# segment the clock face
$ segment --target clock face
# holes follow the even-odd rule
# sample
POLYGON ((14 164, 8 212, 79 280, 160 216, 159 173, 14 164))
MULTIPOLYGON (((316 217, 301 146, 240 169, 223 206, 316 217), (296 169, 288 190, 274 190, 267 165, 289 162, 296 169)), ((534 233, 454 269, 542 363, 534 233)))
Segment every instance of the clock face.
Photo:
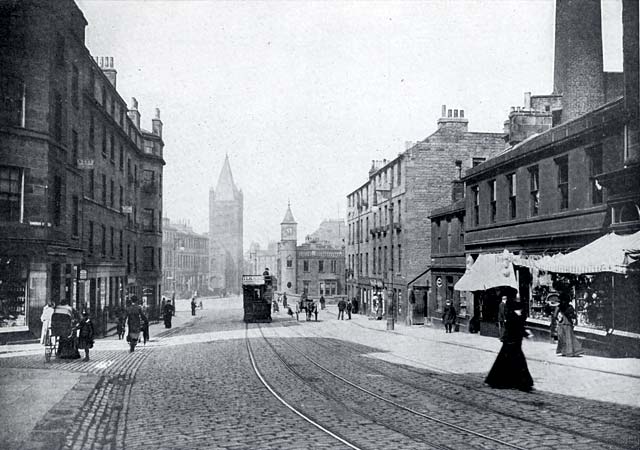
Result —
POLYGON ((287 227, 286 230, 286 234, 287 236, 291 236, 293 233, 293 229, 291 227, 287 227))

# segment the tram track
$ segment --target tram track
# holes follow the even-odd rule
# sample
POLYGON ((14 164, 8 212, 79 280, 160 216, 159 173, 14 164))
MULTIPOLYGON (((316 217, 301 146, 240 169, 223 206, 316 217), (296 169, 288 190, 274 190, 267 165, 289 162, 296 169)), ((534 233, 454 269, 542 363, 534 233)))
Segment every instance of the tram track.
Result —
MULTIPOLYGON (((637 426, 633 425, 633 418, 628 425, 606 421, 599 421, 590 416, 582 415, 557 408, 556 404, 551 405, 551 413, 548 421, 543 418, 532 419, 513 412, 514 405, 521 409, 529 409, 538 406, 529 401, 523 402, 508 396, 478 388, 467 382, 460 383, 432 373, 432 378, 437 378, 438 382, 451 385, 458 389, 475 391, 488 400, 481 403, 462 398, 455 398, 459 402, 482 413, 490 412, 495 414, 549 429, 556 433, 566 433, 597 442, 614 448, 629 449, 636 449, 639 441, 637 426), (617 438, 604 438, 582 430, 588 430, 596 425, 608 427, 608 432, 617 438), (561 425, 569 423, 575 423, 577 416, 580 420, 580 429, 573 427, 569 428, 561 425), (627 436, 627 443, 621 442, 620 436, 627 436), (491 398, 498 399, 498 402, 491 401, 491 398)), ((297 334, 302 338, 308 338, 309 333, 319 338, 314 340, 314 346, 325 348, 331 356, 337 353, 350 357, 344 359, 366 371, 391 380, 395 383, 409 387, 426 395, 437 396, 446 401, 450 400, 446 390, 439 387, 425 388, 424 383, 419 383, 410 380, 418 376, 424 381, 424 372, 411 367, 393 365, 397 369, 410 374, 413 376, 402 376, 382 370, 373 363, 366 363, 361 360, 357 363, 351 360, 352 355, 335 343, 328 344, 322 340, 327 338, 305 329, 307 335, 297 334)), ((299 352, 305 354, 306 359, 314 364, 318 363, 285 339, 281 340, 299 352)), ((460 373, 448 372, 452 375, 460 376, 460 373)), ((433 370, 442 371, 441 367, 433 370)), ((325 369, 330 373, 331 369, 325 369)))
POLYGON ((248 334, 249 327, 246 323, 245 330, 245 339, 248 353, 253 370, 260 381, 269 392, 281 403, 288 409, 307 422, 321 431, 327 434, 348 447, 354 450, 364 450, 350 442, 338 434, 331 431, 300 410, 292 405, 276 392, 276 391, 266 380, 260 371, 257 365, 256 360, 248 334))
MULTIPOLYGON (((522 407, 541 406, 539 402, 529 400, 532 394, 526 393, 527 400, 522 400, 514 399, 512 395, 504 395, 501 390, 488 390, 485 387, 479 388, 473 385, 474 381, 470 376, 468 381, 460 382, 442 376, 437 373, 433 373, 432 377, 443 383, 446 383, 461 389, 471 390, 487 397, 494 398, 503 402, 520 405, 522 407)), ((578 418, 584 421, 595 422, 602 425, 607 425, 615 427, 622 431, 637 432, 640 421, 640 414, 636 414, 631 417, 624 417, 629 423, 621 423, 619 418, 615 420, 600 419, 596 419, 592 416, 582 414, 574 410, 569 411, 564 408, 562 402, 555 402, 544 406, 552 409, 557 414, 564 414, 573 420, 578 418)), ((419 364, 422 368, 436 372, 441 372, 452 376, 465 377, 457 372, 448 371, 439 367, 432 366, 406 358, 401 358, 408 362, 419 364)), ((326 348, 335 353, 336 351, 346 355, 346 354, 339 346, 327 344, 319 341, 317 344, 326 348)), ((402 366, 401 370, 418 375, 425 375, 422 371, 409 366, 402 366)), ((495 411, 501 414, 508 414, 510 408, 504 407, 495 411)), ((308 330, 306 330, 308 334, 312 334, 319 339, 326 339, 326 337, 308 330)), ((423 390, 425 390, 424 385, 420 385, 413 383, 412 387, 423 390)), ((380 371, 380 369, 367 365, 372 370, 380 371)), ((484 403, 481 408, 486 409, 484 403)), ((401 380, 397 375, 396 379, 401 380)))
MULTIPOLYGON (((392 410, 383 415, 386 419, 380 419, 373 410, 371 414, 363 408, 356 408, 347 405, 338 395, 338 388, 326 389, 319 388, 316 384, 311 387, 315 390, 322 389, 322 395, 339 404, 345 405, 355 414, 371 421, 383 428, 388 429, 405 436, 420 444, 420 448, 426 448, 442 450, 463 449, 469 448, 469 438, 475 439, 473 447, 492 449, 498 448, 519 449, 525 448, 515 444, 483 434, 425 413, 399 403, 393 399, 387 398, 345 378, 333 371, 320 364, 283 339, 277 341, 286 344, 318 370, 340 381, 353 396, 357 391, 358 399, 355 404, 372 402, 385 405, 392 406, 392 410), (433 425, 425 432, 423 425, 423 418, 433 425), (434 437, 439 440, 447 443, 434 442, 434 437), (414 422, 413 430, 410 423, 414 422)), ((260 331, 262 337, 277 358, 294 376, 303 381, 309 378, 302 373, 299 368, 302 364, 289 363, 283 355, 287 353, 277 349, 270 339, 265 336, 261 326, 260 331)))

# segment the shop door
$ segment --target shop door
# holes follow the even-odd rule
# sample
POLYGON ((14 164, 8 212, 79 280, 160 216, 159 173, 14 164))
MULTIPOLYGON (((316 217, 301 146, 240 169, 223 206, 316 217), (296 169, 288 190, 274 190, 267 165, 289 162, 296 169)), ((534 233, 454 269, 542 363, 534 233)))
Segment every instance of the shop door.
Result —
POLYGON ((425 324, 425 315, 428 296, 428 288, 424 287, 423 288, 415 287, 415 300, 416 300, 413 313, 413 324, 425 324))

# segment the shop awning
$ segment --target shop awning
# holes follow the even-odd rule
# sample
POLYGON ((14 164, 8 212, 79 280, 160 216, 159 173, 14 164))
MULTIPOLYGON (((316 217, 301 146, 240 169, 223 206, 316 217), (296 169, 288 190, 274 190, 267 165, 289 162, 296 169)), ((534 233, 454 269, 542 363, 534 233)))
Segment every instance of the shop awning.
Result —
POLYGON ((581 274, 591 274, 605 272, 624 274, 628 272, 629 266, 638 260, 633 256, 640 253, 640 231, 630 235, 618 235, 614 233, 610 233, 601 237, 579 249, 563 255, 558 255, 552 258, 544 258, 536 263, 539 270, 558 273, 581 274))
POLYGON ((511 287, 517 290, 518 284, 510 258, 505 258, 505 254, 480 254, 469 270, 463 275, 455 285, 454 289, 460 291, 481 291, 496 287, 511 287))

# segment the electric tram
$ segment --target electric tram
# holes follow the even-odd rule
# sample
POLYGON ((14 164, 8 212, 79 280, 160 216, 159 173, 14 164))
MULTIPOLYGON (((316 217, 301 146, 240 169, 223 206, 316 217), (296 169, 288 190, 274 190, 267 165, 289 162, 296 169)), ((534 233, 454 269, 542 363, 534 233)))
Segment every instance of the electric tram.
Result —
POLYGON ((271 276, 267 274, 261 275, 242 275, 242 281, 243 295, 244 317, 244 322, 271 322, 271 310, 273 298, 273 286, 271 276))

